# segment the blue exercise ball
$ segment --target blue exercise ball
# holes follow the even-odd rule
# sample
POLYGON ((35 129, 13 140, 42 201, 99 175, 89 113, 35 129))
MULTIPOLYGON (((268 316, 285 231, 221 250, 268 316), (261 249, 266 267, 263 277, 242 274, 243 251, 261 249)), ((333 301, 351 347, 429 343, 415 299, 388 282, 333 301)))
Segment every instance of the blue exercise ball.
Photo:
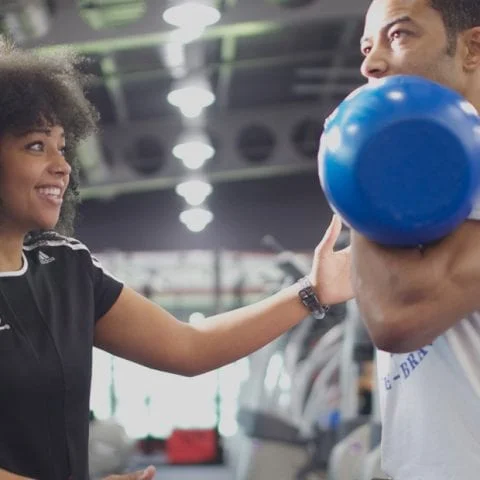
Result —
POLYGON ((350 227, 377 243, 392 246, 412 246, 431 243, 449 234, 467 218, 472 209, 480 184, 480 118, 474 107, 456 92, 441 85, 421 77, 400 75, 386 78, 358 89, 346 98, 326 121, 321 139, 318 159, 320 182, 330 205, 350 227))

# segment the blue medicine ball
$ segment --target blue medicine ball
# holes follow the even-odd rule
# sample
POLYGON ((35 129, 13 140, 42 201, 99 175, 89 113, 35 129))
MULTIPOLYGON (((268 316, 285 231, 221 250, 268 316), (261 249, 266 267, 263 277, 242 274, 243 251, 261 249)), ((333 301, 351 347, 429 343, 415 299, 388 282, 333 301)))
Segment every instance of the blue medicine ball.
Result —
POLYGON ((431 243, 449 234, 467 218, 471 210, 480 185, 480 118, 474 107, 455 91, 433 82, 416 76, 392 76, 358 89, 345 99, 326 121, 320 144, 319 159, 319 174, 322 187, 331 206, 350 227, 377 243, 393 246, 412 246, 431 243))

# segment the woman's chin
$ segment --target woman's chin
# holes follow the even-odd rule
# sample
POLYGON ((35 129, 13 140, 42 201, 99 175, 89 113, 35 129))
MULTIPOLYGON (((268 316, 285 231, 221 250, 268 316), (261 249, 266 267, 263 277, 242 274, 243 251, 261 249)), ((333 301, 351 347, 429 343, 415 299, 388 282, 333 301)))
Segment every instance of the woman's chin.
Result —
POLYGON ((54 230, 59 220, 59 218, 44 218, 37 222, 36 221, 36 226, 31 230, 54 230))

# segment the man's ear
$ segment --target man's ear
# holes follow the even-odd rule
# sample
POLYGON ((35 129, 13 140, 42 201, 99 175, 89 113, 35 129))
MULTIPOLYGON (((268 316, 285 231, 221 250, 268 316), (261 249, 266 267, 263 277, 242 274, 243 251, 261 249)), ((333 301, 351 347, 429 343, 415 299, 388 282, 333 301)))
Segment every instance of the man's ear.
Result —
POLYGON ((462 35, 463 39, 465 52, 464 61, 463 61, 465 70, 470 71, 480 68, 480 26, 466 30, 462 35))

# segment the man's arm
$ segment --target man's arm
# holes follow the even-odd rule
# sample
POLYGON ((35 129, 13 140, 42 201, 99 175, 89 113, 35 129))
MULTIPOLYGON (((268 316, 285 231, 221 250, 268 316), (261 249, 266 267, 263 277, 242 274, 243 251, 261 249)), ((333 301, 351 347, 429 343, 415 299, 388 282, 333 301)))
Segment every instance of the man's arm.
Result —
POLYGON ((373 243, 356 233, 352 233, 352 281, 359 308, 373 341, 379 349, 394 353, 409 352, 429 344, 469 313, 480 308, 480 222, 466 221, 460 228, 437 244, 429 246, 423 250, 413 249, 387 248, 373 243))

